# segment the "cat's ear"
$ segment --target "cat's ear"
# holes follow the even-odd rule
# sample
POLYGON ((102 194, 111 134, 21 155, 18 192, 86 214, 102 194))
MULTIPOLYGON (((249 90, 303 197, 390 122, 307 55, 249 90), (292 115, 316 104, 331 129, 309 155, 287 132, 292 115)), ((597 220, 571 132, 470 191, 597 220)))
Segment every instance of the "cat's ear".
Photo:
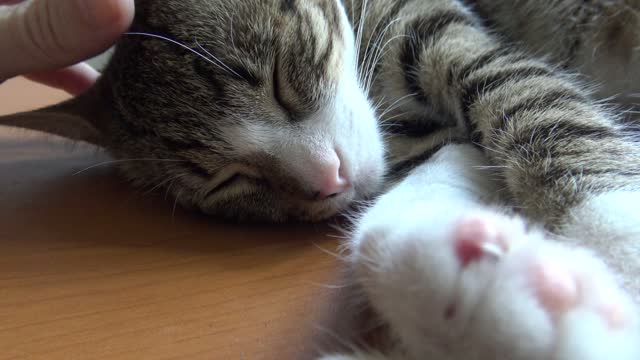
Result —
POLYGON ((2 116, 0 116, 0 125, 22 128, 39 131, 63 137, 68 139, 87 142, 96 145, 101 146, 105 145, 102 135, 95 126, 94 124, 98 123, 98 117, 106 115, 102 111, 108 112, 103 99, 100 98, 99 93, 94 87, 84 94, 64 102, 51 106, 36 110, 2 116))

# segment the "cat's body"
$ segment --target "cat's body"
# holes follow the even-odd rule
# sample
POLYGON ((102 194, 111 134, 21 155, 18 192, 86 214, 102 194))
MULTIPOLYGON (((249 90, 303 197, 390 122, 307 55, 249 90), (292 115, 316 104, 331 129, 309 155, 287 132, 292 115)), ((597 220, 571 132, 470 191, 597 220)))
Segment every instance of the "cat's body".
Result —
POLYGON ((374 0, 192 1, 139 1, 132 35, 124 37, 102 79, 86 96, 55 108, 5 119, 1 123, 36 128, 102 144, 118 158, 158 160, 122 162, 123 173, 139 185, 165 187, 184 205, 229 218, 283 221, 291 219, 320 220, 383 191, 373 205, 357 218, 349 247, 354 278, 366 300, 389 326, 395 342, 388 354, 353 355, 363 359, 636 359, 640 357, 637 309, 628 298, 640 299, 640 261, 640 215, 633 209, 640 199, 640 146, 622 120, 595 100, 618 95, 619 104, 628 105, 640 83, 640 35, 639 4, 632 1, 540 1, 374 0), (583 248, 591 250, 621 275, 626 294, 618 289, 608 270, 583 248), (511 206, 530 222, 554 234, 524 229, 519 219, 503 214, 511 206), (604 83, 593 95, 583 89, 590 80, 604 83), (77 129, 87 117, 95 131, 80 133, 77 129), (61 128, 39 121, 56 117, 61 128))

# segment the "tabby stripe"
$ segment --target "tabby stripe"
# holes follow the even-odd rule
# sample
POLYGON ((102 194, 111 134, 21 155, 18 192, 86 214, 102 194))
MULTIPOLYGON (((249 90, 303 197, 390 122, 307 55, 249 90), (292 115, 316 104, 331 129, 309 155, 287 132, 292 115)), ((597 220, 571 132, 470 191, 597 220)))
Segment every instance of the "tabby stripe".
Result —
POLYGON ((383 121, 381 126, 383 127, 385 133, 390 134, 415 138, 423 137, 431 134, 446 127, 446 125, 432 119, 421 119, 421 121, 417 121, 413 120, 409 121, 383 121))
POLYGON ((289 104, 298 103, 302 107, 295 109, 291 107, 288 109, 293 113, 304 113, 311 110, 303 108, 311 104, 315 104, 316 96, 313 91, 313 87, 309 87, 309 83, 320 83, 325 76, 324 67, 313 66, 308 68, 308 73, 302 74, 292 64, 296 62, 313 64, 315 60, 318 44, 317 38, 313 36, 312 27, 312 21, 309 15, 298 13, 297 31, 298 41, 301 46, 295 47, 293 54, 282 60, 281 65, 281 73, 287 81, 288 85, 294 90, 299 101, 295 102, 289 99, 289 104))
MULTIPOLYGON (((340 11, 337 6, 336 0, 326 0, 320 5, 320 10, 322 13, 328 24, 329 31, 337 30, 341 30, 340 22, 341 24, 340 17, 340 11)), ((340 38, 343 35, 340 33, 340 38)))
MULTIPOLYGON (((536 123, 534 128, 535 134, 527 134, 525 141, 530 141, 532 135, 545 139, 561 136, 564 139, 573 139, 578 140, 582 138, 586 138, 598 140, 615 137, 618 135, 612 128, 603 126, 580 123, 566 119, 559 119, 555 122, 549 123, 536 123)), ((509 123, 511 123, 516 116, 524 112, 543 112, 551 108, 573 103, 581 104, 587 102, 584 96, 564 90, 554 90, 540 97, 535 97, 524 100, 519 104, 507 109, 501 119, 501 123, 498 127, 501 131, 505 131, 509 123)))
POLYGON ((330 61, 331 56, 334 51, 335 44, 334 39, 334 30, 331 26, 327 31, 326 47, 320 56, 317 62, 315 67, 322 70, 322 77, 327 76, 325 74, 335 70, 330 68, 329 69, 330 64, 329 59, 330 61))
POLYGON ((525 68, 508 69, 499 71, 493 75, 480 77, 474 81, 469 82, 464 88, 461 100, 463 107, 464 113, 468 114, 470 107, 481 97, 486 95, 508 83, 518 82, 538 77, 551 76, 553 72, 547 68, 530 66, 525 68))
POLYGON ((284 12, 297 12, 296 4, 296 0, 282 0, 281 3, 280 9, 284 12))
POLYGON ((313 21, 310 14, 305 13, 300 16, 300 20, 298 23, 298 35, 300 42, 299 53, 301 57, 301 62, 312 64, 314 60, 316 54, 318 50, 318 40, 313 30, 313 21), (305 58, 303 55, 305 54, 310 55, 305 58))
POLYGON ((424 163, 428 160, 440 150, 446 146, 452 144, 459 144, 465 142, 460 140, 454 139, 450 139, 450 140, 439 143, 433 147, 424 151, 424 152, 413 157, 402 161, 392 166, 390 173, 394 178, 401 178, 406 176, 412 170, 416 167, 424 163))
POLYGON ((478 0, 461 0, 466 6, 470 7, 472 11, 480 16, 483 26, 489 29, 499 30, 498 25, 491 16, 484 11, 483 7, 478 5, 478 0))
MULTIPOLYGON (((544 183, 548 186, 554 186, 558 179, 565 177, 572 178, 578 178, 582 176, 587 176, 599 178, 614 176, 634 177, 638 177, 640 173, 626 170, 622 170, 618 168, 592 169, 588 168, 568 169, 562 164, 553 165, 553 163, 543 175, 542 173, 544 183)), ((592 186, 591 191, 597 190, 592 186)), ((612 187, 616 185, 611 184, 612 187)))
POLYGON ((464 117, 468 131, 472 136, 472 141, 479 142, 483 139, 477 127, 471 120, 469 116, 471 106, 481 97, 486 95, 509 82, 517 82, 543 76, 548 76, 552 74, 551 70, 545 68, 535 67, 526 67, 528 68, 510 69, 500 71, 490 76, 480 78, 464 86, 463 93, 460 101, 462 105, 464 117))
MULTIPOLYGON (((469 62, 469 63, 461 68, 452 67, 448 75, 448 82, 449 86, 454 86, 456 81, 459 83, 470 77, 474 73, 483 69, 494 61, 510 54, 514 52, 514 50, 508 47, 500 46, 491 50, 490 50, 469 62)), ((525 56, 519 56, 517 60, 523 60, 525 56)))
POLYGON ((520 100, 519 103, 505 110, 500 129, 504 131, 507 122, 516 115, 521 112, 539 111, 540 112, 544 111, 554 106, 559 106, 570 102, 587 103, 588 101, 585 97, 580 94, 572 92, 566 89, 560 89, 556 90, 550 91, 541 96, 534 96, 520 100))
POLYGON ((449 26, 454 25, 474 25, 473 20, 461 13, 448 10, 450 11, 439 11, 426 18, 419 18, 414 20, 408 24, 406 32, 407 37, 400 52, 400 60, 407 85, 410 92, 417 94, 416 97, 423 102, 428 103, 428 99, 426 94, 420 85, 420 74, 416 71, 420 63, 422 50, 431 46, 439 40, 449 26))
MULTIPOLYGON (((557 137, 558 141, 556 145, 561 147, 566 142, 574 142, 583 139, 601 140, 609 138, 614 138, 618 135, 611 128, 582 124, 577 124, 560 118, 557 122, 532 125, 531 130, 521 130, 512 136, 506 137, 507 143, 505 147, 507 151, 514 151, 520 148, 527 148, 532 146, 532 143, 539 139, 543 141, 557 137)), ((560 150, 556 156, 570 155, 560 150)))

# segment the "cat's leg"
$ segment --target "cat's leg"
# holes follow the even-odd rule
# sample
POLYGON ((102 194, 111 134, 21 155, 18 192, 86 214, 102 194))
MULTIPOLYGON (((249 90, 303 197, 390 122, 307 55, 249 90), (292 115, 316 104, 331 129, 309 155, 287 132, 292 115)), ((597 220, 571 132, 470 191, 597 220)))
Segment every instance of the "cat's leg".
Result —
MULTIPOLYGON (((461 124, 486 151, 509 196, 527 217, 544 224, 549 230, 576 237, 576 241, 600 253, 611 264, 615 264, 627 280, 626 285, 638 296, 640 288, 635 278, 640 274, 640 263, 637 261, 640 213, 627 210, 640 191, 640 147, 609 112, 594 104, 589 94, 570 77, 559 73, 555 66, 534 59, 505 44, 483 27, 480 20, 458 0, 374 2, 377 7, 371 14, 386 14, 367 21, 373 24, 368 37, 386 45, 379 64, 372 67, 373 94, 389 111, 383 112, 383 122, 390 134, 389 147, 392 173, 405 172, 426 160, 439 146, 438 140, 447 139, 451 128, 461 124), (612 208, 627 217, 612 216, 612 208)), ((514 222, 505 216, 492 217, 465 199, 465 192, 448 192, 436 185, 437 191, 415 183, 415 172, 381 199, 365 216, 355 237, 362 244, 379 244, 383 252, 375 259, 383 264, 409 264, 410 259, 429 259, 436 249, 448 249, 449 256, 434 257, 434 263, 451 272, 448 281, 437 267, 427 269, 397 268, 395 280, 384 283, 390 286, 376 296, 370 292, 370 299, 399 333, 401 338, 416 345, 416 353, 446 359, 439 351, 450 350, 460 344, 460 334, 442 340, 439 347, 425 340, 430 335, 456 328, 449 323, 431 323, 417 320, 434 319, 434 315, 445 313, 450 304, 435 296, 450 293, 453 281, 461 273, 503 279, 509 291, 504 299, 530 296, 545 306, 538 306, 537 315, 561 313, 561 319, 588 307, 582 296, 567 296, 573 306, 552 305, 561 300, 549 295, 544 287, 558 278, 571 288, 587 289, 589 295, 602 300, 603 289, 615 288, 606 272, 591 255, 554 245, 539 233, 513 230, 513 236, 506 236, 501 229, 511 229, 514 222), (475 267, 455 267, 457 231, 468 217, 481 216, 481 224, 513 240, 506 243, 530 244, 541 251, 503 253, 492 262, 482 257, 480 274, 468 271, 475 267), (427 192, 434 201, 427 206, 412 201, 415 193, 427 192), (424 274, 423 281, 417 276, 411 283, 401 282, 407 274, 424 274), (448 233, 430 233, 432 237, 420 236, 440 226, 449 230, 448 233), (517 256, 525 257, 532 268, 518 266, 517 256), (400 290, 407 288, 428 293, 422 297, 400 290), (523 281, 540 279, 534 286, 524 287, 523 281), (377 302, 392 294, 387 307, 377 302), (407 317, 389 315, 407 309, 407 317), (441 300, 439 308, 424 299, 441 300), (389 251, 404 248, 405 252, 392 254, 389 251), (464 206, 451 206, 451 198, 464 206), (559 276, 546 277, 546 269, 559 276), (403 324, 415 325, 401 332, 403 324), (596 284, 582 281, 594 278, 596 284), (407 189, 405 195, 397 189, 407 189)), ((543 319, 535 314, 534 308, 520 308, 521 302, 505 302, 508 330, 499 337, 483 338, 482 335, 493 334, 490 322, 477 321, 479 328, 461 326, 463 339, 482 348, 506 352, 510 344, 538 346, 536 351, 551 351, 545 346, 544 335, 555 349, 582 350, 598 355, 593 343, 565 341, 549 334, 563 334, 561 325, 570 321, 546 322, 548 331, 530 331, 531 319, 543 319), (538 344, 523 342, 523 339, 538 339, 538 344), (523 331, 509 336, 514 328, 523 331)), ((498 316, 493 303, 503 304, 498 297, 480 296, 492 300, 480 303, 490 316, 498 316)), ((368 246, 353 245, 366 255, 355 262, 361 264, 364 274, 374 252, 367 252, 368 246)), ((622 359, 624 354, 614 352, 617 347, 604 344, 601 348, 622 359)), ((361 283, 374 283, 368 290, 385 289, 384 284, 371 282, 365 276, 361 283)), ((371 271, 369 279, 380 280, 382 275, 393 272, 371 271)), ((595 315, 602 324, 609 322, 607 312, 595 315)), ((497 289, 487 285, 485 295, 497 289)), ((460 175, 448 174, 448 180, 460 175)), ((506 359, 518 359, 519 353, 506 359)))
POLYGON ((589 80, 598 83, 597 92, 599 98, 614 98, 620 102, 630 105, 637 102, 637 98, 633 97, 640 89, 640 0, 594 0, 590 1, 576 0, 550 1, 530 0, 468 0, 467 2, 486 20, 487 24, 532 53, 546 56, 553 62, 589 76, 589 80))
POLYGON ((377 68, 374 96, 392 105, 391 118, 382 118, 390 134, 391 170, 410 168, 429 156, 438 140, 447 139, 447 130, 456 125, 467 128, 473 140, 485 149, 499 177, 504 181, 507 194, 526 217, 561 235, 577 236, 576 240, 603 256, 608 263, 620 270, 634 296, 640 301, 640 264, 637 260, 640 255, 640 211, 630 211, 640 199, 640 142, 609 111, 594 103, 589 94, 571 77, 559 72, 557 68, 506 45, 486 30, 479 19, 458 0, 396 2, 405 5, 398 10, 394 5, 396 22, 387 26, 372 27, 389 29, 385 36, 390 43, 377 68))
POLYGON ((390 326, 411 359, 472 360, 506 359, 513 360, 589 360, 593 359, 636 360, 640 355, 637 316, 629 298, 619 289, 603 264, 587 252, 548 241, 542 232, 525 229, 523 222, 480 205, 484 195, 495 191, 478 165, 484 164, 482 154, 470 145, 450 145, 441 150, 427 163, 417 168, 405 179, 384 195, 364 215, 356 228, 351 246, 355 275, 373 307, 390 326))

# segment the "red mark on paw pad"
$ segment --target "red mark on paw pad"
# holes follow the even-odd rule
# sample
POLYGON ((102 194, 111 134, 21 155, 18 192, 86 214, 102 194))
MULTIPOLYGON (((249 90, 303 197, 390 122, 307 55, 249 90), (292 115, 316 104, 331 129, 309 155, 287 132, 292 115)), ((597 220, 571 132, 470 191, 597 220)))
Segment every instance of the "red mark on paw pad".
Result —
POLYGON ((456 233, 456 253, 464 268, 469 264, 487 256, 498 258, 502 255, 503 249, 495 241, 492 231, 489 227, 486 221, 479 219, 471 219, 461 222, 456 233))

